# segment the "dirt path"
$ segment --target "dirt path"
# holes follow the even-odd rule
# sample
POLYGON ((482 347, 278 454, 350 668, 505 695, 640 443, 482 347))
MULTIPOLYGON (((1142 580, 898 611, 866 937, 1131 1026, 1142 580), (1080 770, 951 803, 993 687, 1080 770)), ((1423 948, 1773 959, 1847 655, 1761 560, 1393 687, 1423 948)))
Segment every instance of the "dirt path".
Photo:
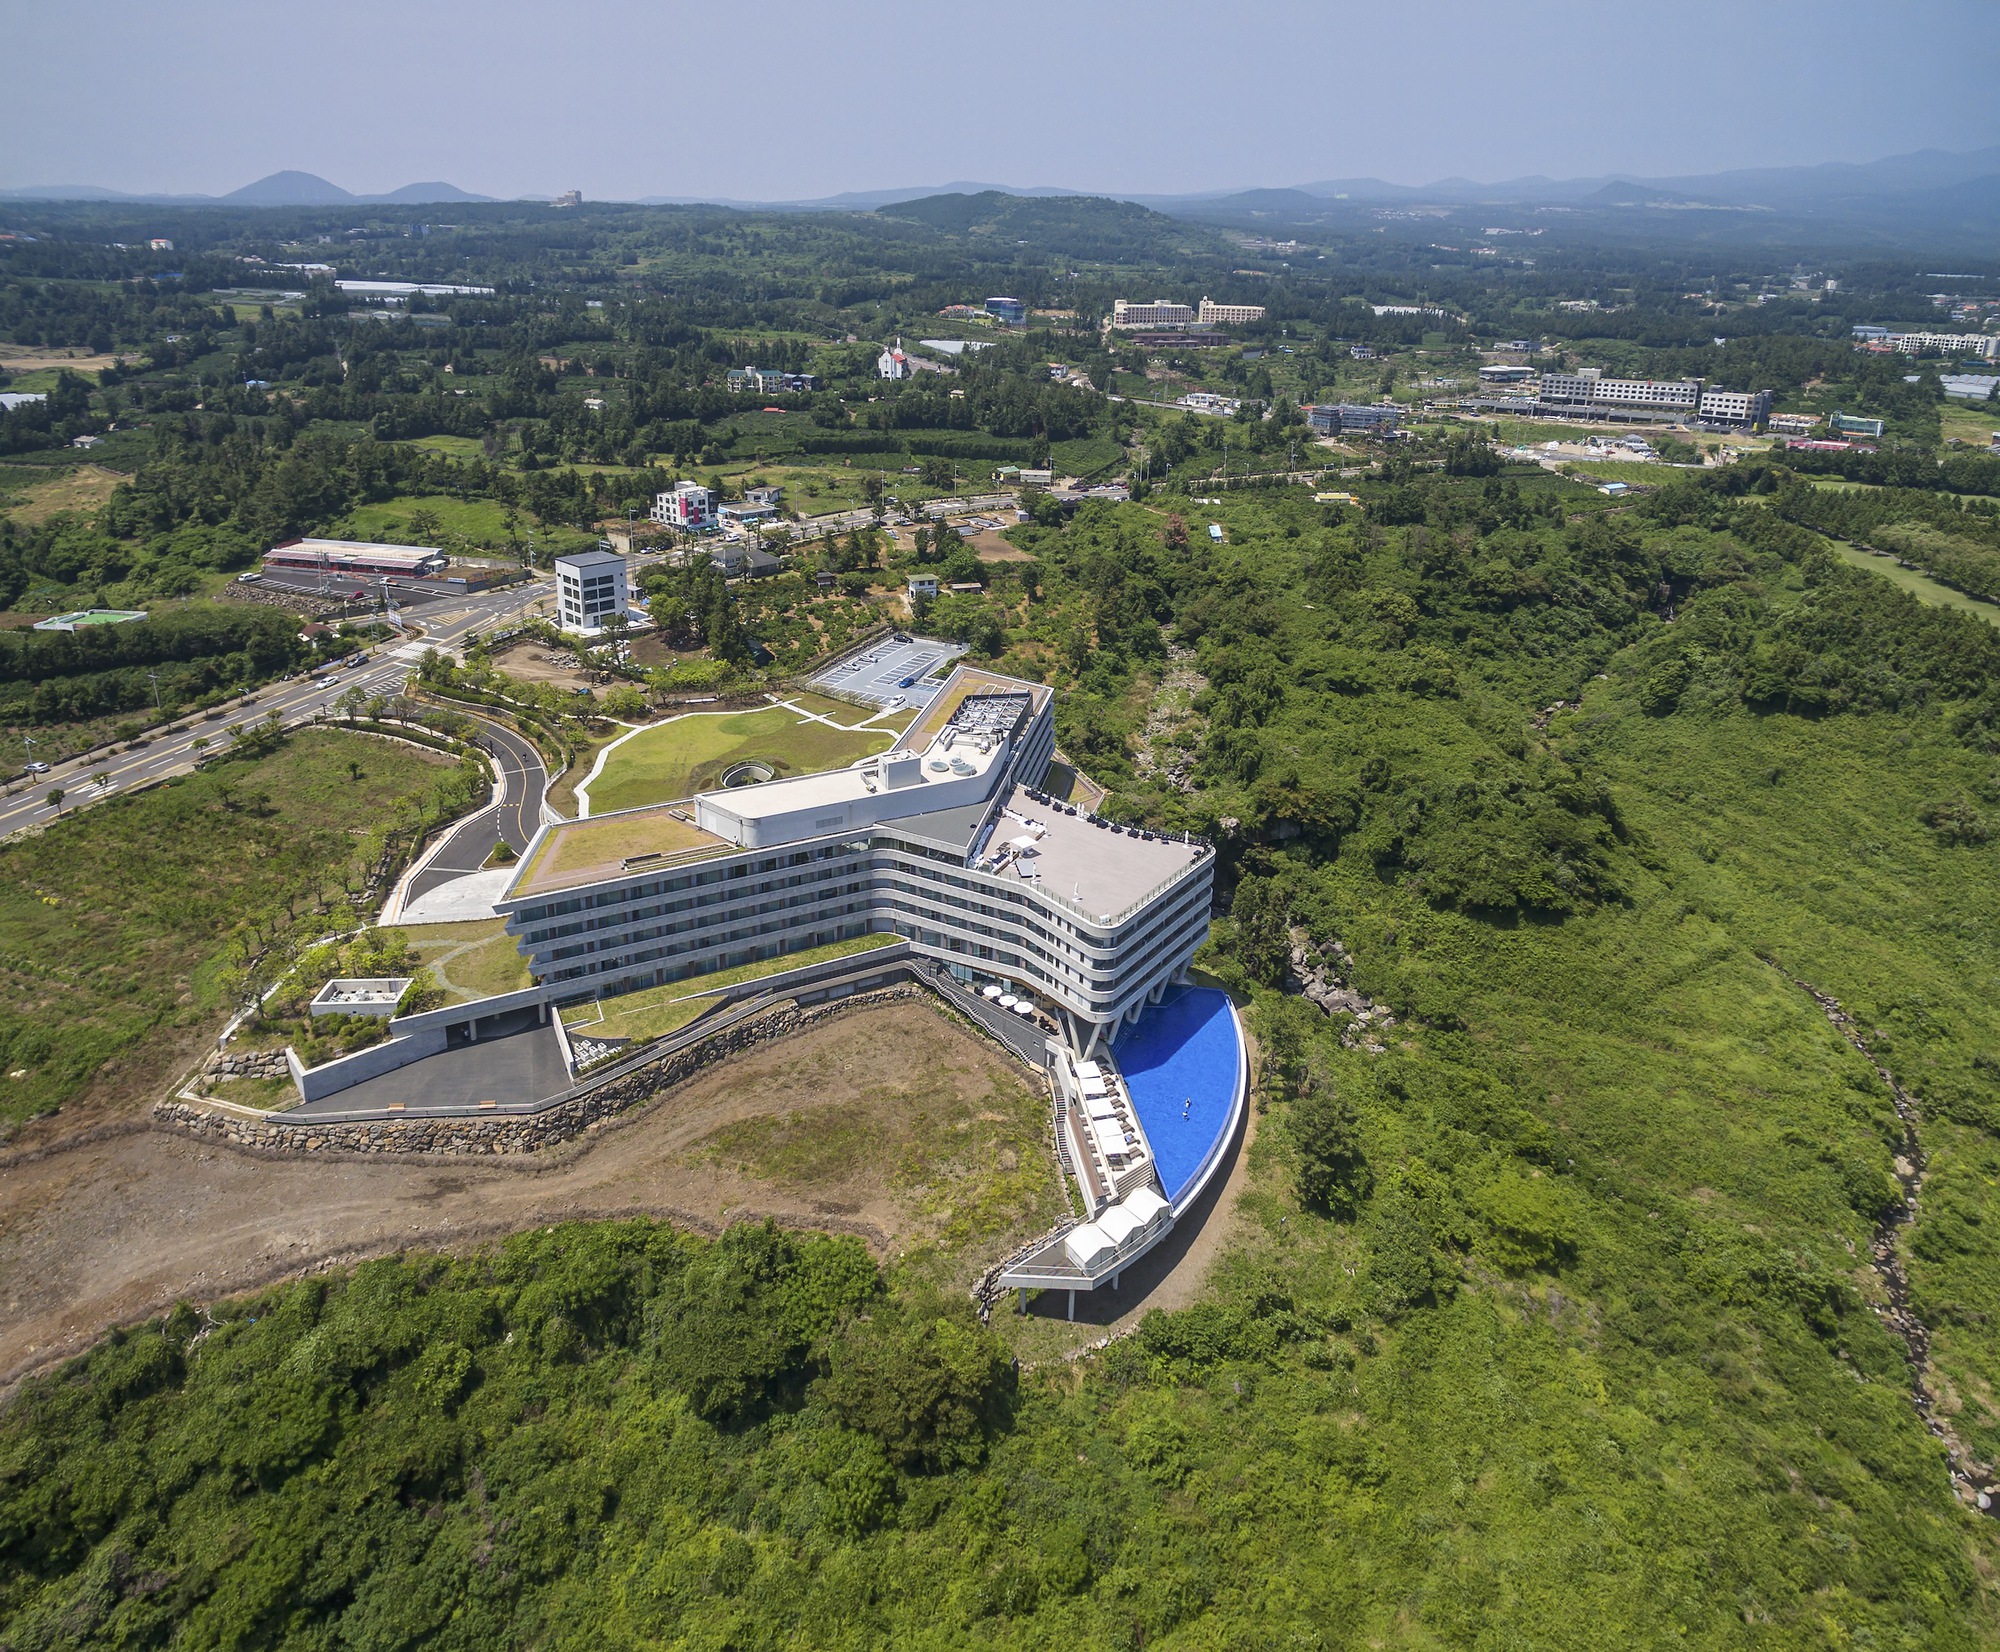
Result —
POLYGON ((881 1254, 916 1226, 910 1193, 892 1193, 878 1177, 831 1178, 809 1188, 782 1186, 731 1170, 702 1147, 717 1131, 746 1120, 839 1106, 848 1125, 878 1116, 887 1135, 910 1109, 910 1082, 944 1083, 965 1098, 983 1096, 997 1083, 1021 1084, 1019 1068, 917 1002, 848 1015, 724 1063, 544 1163, 349 1158, 310 1161, 252 1156, 149 1129, 0 1163, 0 1388, 85 1348, 108 1326, 144 1319, 182 1298, 207 1300, 380 1253, 457 1245, 556 1220, 650 1214, 711 1231, 735 1220, 769 1216, 786 1223, 857 1233, 881 1254))

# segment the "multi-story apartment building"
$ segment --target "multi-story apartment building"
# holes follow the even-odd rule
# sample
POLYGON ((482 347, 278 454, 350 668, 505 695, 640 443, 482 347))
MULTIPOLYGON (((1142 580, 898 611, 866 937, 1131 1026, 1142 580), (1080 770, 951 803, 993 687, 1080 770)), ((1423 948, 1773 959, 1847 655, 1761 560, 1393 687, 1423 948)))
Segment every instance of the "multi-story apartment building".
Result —
POLYGON ((1149 303, 1132 303, 1121 299, 1114 302, 1112 327, 1123 329, 1135 329, 1184 325, 1197 319, 1193 307, 1159 298, 1149 303))
POLYGON ((1053 752, 1053 694, 1048 688, 961 666, 890 751, 845 769, 705 793, 693 799, 544 827, 522 858, 518 874, 497 906, 538 980, 579 995, 623 992, 874 932, 896 934, 961 975, 1003 976, 1052 1006, 1072 1047, 1088 1055, 1182 976, 1207 930, 1215 856, 1208 843, 1114 824, 1053 800, 1039 789, 1053 752))
POLYGON ((654 522, 671 527, 690 530, 707 530, 717 525, 715 496, 709 488, 690 481, 679 481, 673 489, 658 494, 649 516, 654 522))
POLYGON ((1970 356, 1989 360, 2000 359, 2000 335, 1918 332, 1886 333, 1879 342, 1892 352, 1909 355, 1918 355, 1931 350, 1948 357, 1970 356))
POLYGON ((1196 318, 1201 324, 1244 324, 1262 320, 1266 314, 1266 307, 1255 305, 1239 305, 1219 304, 1205 296, 1200 301, 1196 318))

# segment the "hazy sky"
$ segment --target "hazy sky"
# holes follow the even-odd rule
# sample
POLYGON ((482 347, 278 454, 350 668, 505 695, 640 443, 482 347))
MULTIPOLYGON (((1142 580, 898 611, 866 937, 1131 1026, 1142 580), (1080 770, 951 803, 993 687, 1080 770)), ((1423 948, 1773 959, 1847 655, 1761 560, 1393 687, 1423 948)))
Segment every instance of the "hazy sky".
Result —
POLYGON ((0 0, 9 69, 0 109, 0 187, 86 183, 138 191, 222 193, 282 167, 315 172, 357 193, 440 179, 498 197, 578 187, 595 199, 682 195, 777 199, 961 180, 1161 193, 1372 175, 1412 184, 1446 176, 1658 174, 1980 147, 2000 140, 1991 75, 2000 62, 2000 5, 1993 0, 1679 0, 1670 6, 1637 0, 1236 0, 966 4, 945 0, 709 0, 350 0, 311 8, 232 0, 0 0))

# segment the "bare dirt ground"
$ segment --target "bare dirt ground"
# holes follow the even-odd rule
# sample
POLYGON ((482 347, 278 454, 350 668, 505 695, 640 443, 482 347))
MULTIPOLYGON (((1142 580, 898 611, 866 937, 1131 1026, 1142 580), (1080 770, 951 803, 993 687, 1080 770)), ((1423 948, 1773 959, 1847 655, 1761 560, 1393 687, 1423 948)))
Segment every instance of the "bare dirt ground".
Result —
POLYGON ((593 679, 589 674, 574 668, 553 664, 546 657, 552 652, 548 646, 538 641, 514 644, 492 658, 496 669, 522 681, 544 683, 566 688, 587 688, 593 686, 593 679))
POLYGON ((989 1214, 958 1266, 971 1269, 1045 1225, 1053 1192, 1035 1193, 1017 1128, 989 1122, 1035 1101, 1023 1072, 989 1046, 916 1001, 853 1013, 724 1063, 560 1152, 531 1161, 343 1158, 307 1161, 240 1153, 133 1123, 123 1132, 0 1157, 0 1389, 87 1347, 109 1326, 143 1320, 183 1298, 201 1302, 383 1253, 470 1245, 541 1222, 648 1215, 711 1231, 740 1219, 761 1219, 859 1234, 879 1256, 919 1243, 951 1243, 950 1216, 971 1199, 989 1214), (835 1148, 807 1154, 788 1150, 785 1132, 757 1122, 802 1116, 823 1110, 835 1148), (892 1146, 902 1170, 885 1176, 875 1139, 892 1146))

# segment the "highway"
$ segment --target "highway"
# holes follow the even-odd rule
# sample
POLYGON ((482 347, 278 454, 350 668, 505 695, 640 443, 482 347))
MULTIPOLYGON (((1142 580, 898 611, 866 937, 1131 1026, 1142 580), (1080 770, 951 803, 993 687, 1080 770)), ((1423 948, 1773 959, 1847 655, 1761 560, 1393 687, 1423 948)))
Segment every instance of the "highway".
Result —
MULTIPOLYGON (((226 748, 230 728, 253 726, 276 712, 287 727, 311 721, 317 714, 336 714, 339 699, 355 687, 370 697, 397 692, 426 648, 452 648, 471 631, 490 629, 515 617, 553 592, 549 582, 540 582, 425 604, 421 612, 423 630, 421 636, 376 644, 361 667, 326 671, 324 683, 298 678, 272 683, 206 713, 190 713, 141 739, 135 750, 105 747, 53 766, 51 772, 16 777, 0 794, 0 837, 57 819, 59 811, 44 800, 52 787, 64 791, 61 815, 193 769, 198 757, 226 748), (192 744, 198 738, 206 743, 199 754, 192 744)), ((533 805, 539 818, 539 789, 533 805)))

